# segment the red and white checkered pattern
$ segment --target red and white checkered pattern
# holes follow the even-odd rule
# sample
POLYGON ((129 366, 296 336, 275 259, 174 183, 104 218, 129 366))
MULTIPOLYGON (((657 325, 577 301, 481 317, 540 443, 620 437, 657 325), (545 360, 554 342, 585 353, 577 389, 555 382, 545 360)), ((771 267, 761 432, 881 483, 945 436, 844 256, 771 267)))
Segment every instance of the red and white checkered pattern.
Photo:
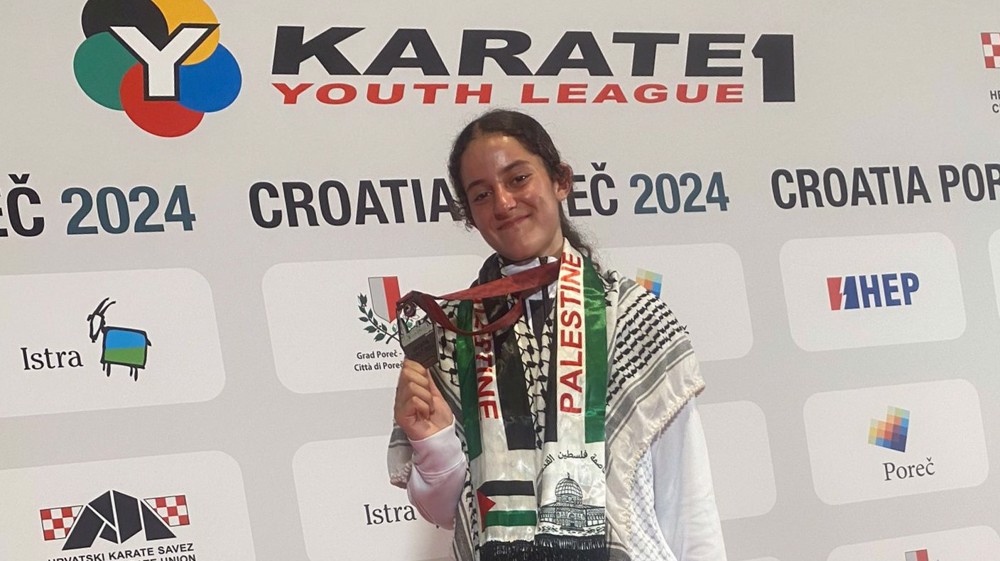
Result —
POLYGON ((170 527, 189 525, 189 518, 185 495, 176 495, 144 499, 146 503, 155 510, 158 516, 170 527))
POLYGON ((77 506, 63 507, 43 509, 39 511, 42 524, 43 536, 46 541, 65 539, 76 520, 82 510, 83 506, 77 506))
POLYGON ((991 33, 983 32, 981 36, 986 67, 994 69, 1000 68, 1000 32, 995 32, 991 33))

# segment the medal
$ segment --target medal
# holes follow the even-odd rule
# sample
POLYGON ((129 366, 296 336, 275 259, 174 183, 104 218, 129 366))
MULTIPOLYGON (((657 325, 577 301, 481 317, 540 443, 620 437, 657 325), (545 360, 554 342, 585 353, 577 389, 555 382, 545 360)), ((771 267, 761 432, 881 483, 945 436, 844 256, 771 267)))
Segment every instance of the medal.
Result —
POLYGON ((397 312, 397 318, 398 332, 401 345, 405 357, 419 363, 427 369, 437 362, 437 341, 439 334, 439 326, 432 322, 428 316, 409 327, 410 322, 404 318, 403 313, 397 312))
POLYGON ((397 325, 402 349, 406 358, 413 360, 428 368, 437 362, 437 342, 442 328, 464 335, 470 336, 494 332, 511 327, 522 313, 525 298, 539 289, 555 281, 559 273, 560 261, 554 261, 526 271, 467 289, 439 296, 413 291, 400 298, 397 304, 397 325), (475 300, 513 295, 517 298, 513 307, 497 320, 472 331, 460 329, 447 317, 436 300, 475 300), (417 307, 426 313, 425 317, 415 321, 417 307))

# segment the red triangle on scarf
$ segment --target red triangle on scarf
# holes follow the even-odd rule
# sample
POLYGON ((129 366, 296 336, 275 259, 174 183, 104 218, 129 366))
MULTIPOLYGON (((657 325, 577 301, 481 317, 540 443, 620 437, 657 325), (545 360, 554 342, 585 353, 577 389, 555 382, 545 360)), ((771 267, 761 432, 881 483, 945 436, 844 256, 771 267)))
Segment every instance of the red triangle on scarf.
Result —
POLYGON ((487 514, 497 503, 491 499, 480 491, 477 491, 477 497, 481 522, 481 526, 485 528, 485 519, 487 514))

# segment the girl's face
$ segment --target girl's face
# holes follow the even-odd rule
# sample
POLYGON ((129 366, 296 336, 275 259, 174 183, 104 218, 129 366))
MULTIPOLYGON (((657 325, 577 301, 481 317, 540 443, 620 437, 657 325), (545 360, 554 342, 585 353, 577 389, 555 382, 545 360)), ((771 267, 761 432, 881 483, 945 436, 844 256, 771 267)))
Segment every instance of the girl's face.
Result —
POLYGON ((473 223, 487 243, 500 255, 513 262, 519 262, 544 255, 561 256, 563 241, 559 217, 560 205, 568 196, 571 186, 568 180, 560 182, 550 176, 540 158, 523 147, 517 139, 501 134, 490 134, 473 139, 461 156, 461 181, 467 197, 473 223))

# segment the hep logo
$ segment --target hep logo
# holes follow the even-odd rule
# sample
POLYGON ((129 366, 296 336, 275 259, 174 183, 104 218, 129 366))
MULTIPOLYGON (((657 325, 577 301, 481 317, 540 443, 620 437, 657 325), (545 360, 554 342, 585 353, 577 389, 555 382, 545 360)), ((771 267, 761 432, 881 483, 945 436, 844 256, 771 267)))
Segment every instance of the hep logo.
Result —
POLYGON ((74 73, 80 87, 94 101, 108 108, 124 112, 138 126, 149 133, 164 137, 177 137, 188 133, 198 126, 205 113, 219 111, 229 106, 240 93, 242 79, 238 64, 233 56, 219 41, 219 22, 209 6, 200 0, 89 0, 82 11, 82 26, 86 39, 77 49, 74 59, 74 73))
POLYGON ((864 308, 873 308, 892 307, 912 304, 912 296, 920 287, 919 276, 910 272, 868 275, 856 275, 841 277, 830 277, 826 279, 831 311, 850 310, 864 308))

